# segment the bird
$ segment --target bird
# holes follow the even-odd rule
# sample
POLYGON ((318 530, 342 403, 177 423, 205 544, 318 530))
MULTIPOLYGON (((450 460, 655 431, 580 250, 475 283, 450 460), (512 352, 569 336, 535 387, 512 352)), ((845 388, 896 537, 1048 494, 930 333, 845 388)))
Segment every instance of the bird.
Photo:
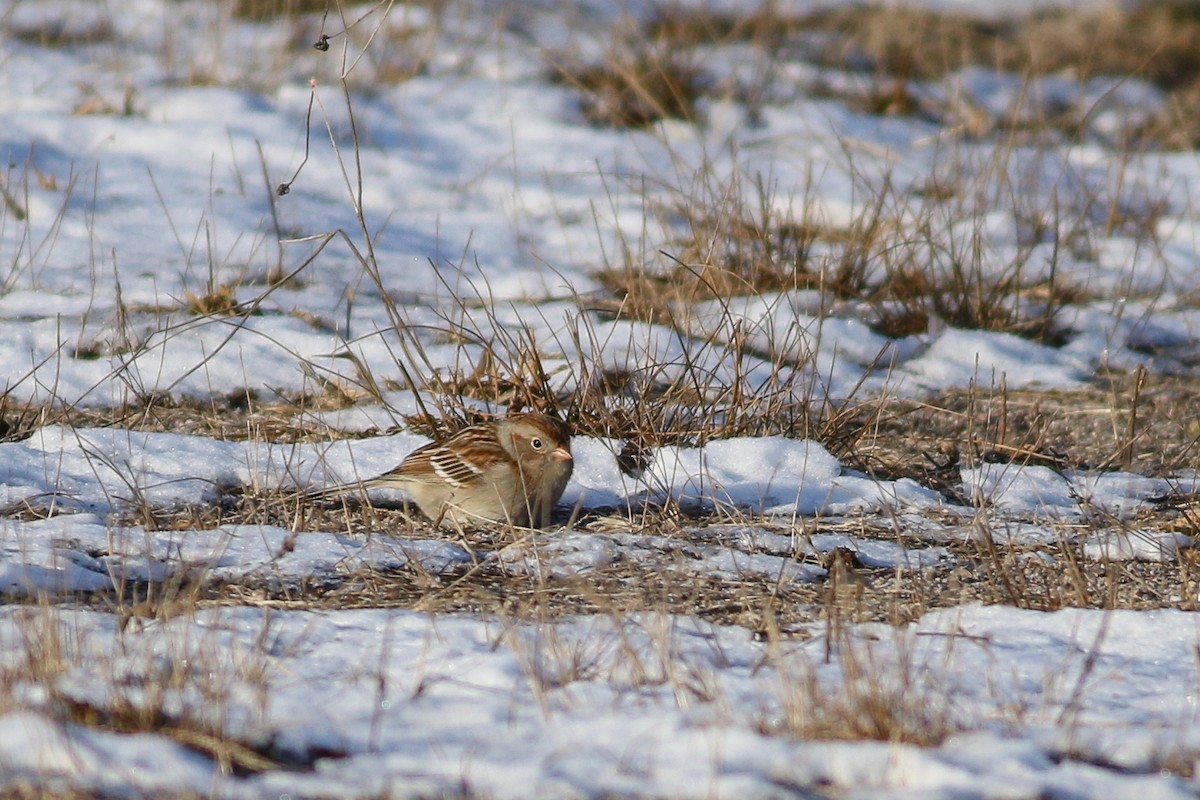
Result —
POLYGON ((531 524, 544 529, 550 524, 553 507, 561 497, 573 472, 574 462, 570 446, 570 429, 561 419, 542 413, 513 413, 501 419, 468 426, 444 440, 432 442, 410 453, 397 467, 374 478, 315 490, 307 494, 311 498, 324 498, 355 489, 389 488, 402 490, 437 527, 445 523, 458 527, 480 522, 509 523, 520 528, 531 524))

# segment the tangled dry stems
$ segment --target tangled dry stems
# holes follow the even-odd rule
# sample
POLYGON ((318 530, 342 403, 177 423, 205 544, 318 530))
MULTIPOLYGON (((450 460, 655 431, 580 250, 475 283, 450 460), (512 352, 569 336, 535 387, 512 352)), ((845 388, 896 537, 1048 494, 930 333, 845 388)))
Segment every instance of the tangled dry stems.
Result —
MULTIPOLYGON (((586 614, 677 613, 742 627, 766 639, 822 637, 835 642, 849 622, 908 623, 928 610, 981 601, 1031 608, 1194 608, 1200 571, 1194 550, 1160 562, 1086 559, 1080 545, 1102 525, 1061 526, 1058 542, 1042 546, 1004 544, 980 522, 971 535, 936 541, 882 519, 807 520, 788 524, 735 511, 696 517, 666 503, 620 519, 591 512, 577 521, 580 529, 655 537, 657 559, 623 560, 571 577, 550 579, 483 560, 435 574, 417 566, 322 576, 270 588, 181 572, 167 584, 120 582, 110 592, 67 598, 115 611, 125 619, 175 617, 215 603, 305 608, 394 607, 539 620, 586 614), (683 568, 697 543, 722 525, 761 526, 803 539, 830 531, 909 546, 944 544, 952 558, 922 569, 870 566, 849 551, 811 553, 798 546, 789 558, 825 570, 822 581, 784 581, 763 575, 694 574, 683 568)), ((849 466, 882 479, 911 478, 961 504, 959 465, 991 462, 1170 473, 1196 461, 1195 377, 1110 375, 1074 392, 952 391, 917 401, 825 397, 817 386, 781 368, 771 392, 750 392, 692 369, 681 382, 652 369, 581 371, 573 392, 562 391, 544 350, 571 353, 570 341, 539 342, 529 328, 499 337, 504 327, 486 309, 447 323, 444 336, 489 344, 470 373, 379 386, 364 372, 357 381, 327 382, 305 396, 267 398, 245 391, 198 403, 150 394, 114 410, 22 405, 0 395, 0 438, 14 441, 51 422, 81 427, 109 425, 268 442, 320 441, 332 432, 304 421, 311 411, 380 399, 386 388, 422 391, 439 413, 405 418, 408 427, 429 433, 478 418, 468 398, 519 408, 566 408, 580 434, 624 440, 631 468, 653 447, 769 433, 818 438, 849 466)), ((958 110, 922 105, 910 85, 974 63, 1026 75, 1083 66, 1082 75, 1138 75, 1170 92, 1167 112, 1126 136, 1133 145, 1193 146, 1197 140, 1197 20, 1187 4, 1162 3, 1124 14, 1057 12, 999 26, 931 12, 866 7, 782 21, 767 11, 727 18, 668 7, 644 35, 617 40, 602 64, 554 63, 563 81, 581 91, 584 116, 600 124, 644 127, 666 118, 698 119, 700 101, 731 90, 697 68, 696 48, 731 39, 753 41, 772 52, 801 51, 827 67, 872 71, 880 77, 864 106, 875 113, 917 113, 949 120, 958 110), (817 48, 812 33, 834 33, 817 48)), ((662 217, 684 220, 665 241, 666 263, 606 262, 595 273, 610 295, 587 300, 591 310, 615 319, 654 323, 693 337, 687 310, 697 303, 787 291, 816 291, 833 303, 859 303, 874 330, 892 338, 926 332, 935 318, 958 326, 1008 331, 1052 345, 1063 340, 1054 312, 1087 296, 1063 281, 1024 281, 1021 263, 989 282, 969 259, 950 257, 940 270, 923 269, 940 230, 900 226, 906 214, 928 222, 935 208, 980 188, 966 172, 932 181, 918 196, 897 198, 886 185, 850 227, 775 214, 771 188, 762 180, 749 192, 702 175, 705 192, 678 191, 661 202, 662 217)), ((782 722, 763 723, 765 733, 804 737, 864 738, 935 743, 954 729, 948 718, 848 674, 846 695, 825 699, 810 681, 782 722)), ((128 520, 152 528, 203 530, 231 523, 295 526, 295 531, 342 530, 356 536, 439 536, 400 512, 364 507, 298 509, 288 498, 228 492, 214 505, 170 509, 140 508, 128 520)), ((277 753, 144 705, 91 706, 62 696, 63 720, 117 731, 160 730, 236 772, 280 767, 277 753)), ((1147 509, 1138 527, 1198 534, 1200 522, 1193 497, 1176 497, 1147 509)), ((228 283, 185 296, 186 312, 200 316, 244 313, 228 283)), ((1114 199, 1107 229, 1152 239, 1158 207, 1125 213, 1114 199)), ((753 357, 804 367, 730 335, 727 342, 701 336, 702 348, 734 360, 753 357)), ((322 11, 323 5, 281 1, 235 3, 235 13, 257 19, 322 11)), ((481 555, 514 546, 526 533, 473 531, 465 545, 481 555)), ((25 675, 54 686, 55 643, 31 648, 25 675)), ((76 41, 65 32, 42 35, 41 44, 62 46, 105 40, 113 33, 99 26, 76 41)), ((1049 208, 1028 211, 1038 238, 1062 227, 1049 208)), ((1045 130, 1079 134, 1081 119, 1044 119, 1045 130)), ((15 784, 5 796, 42 797, 43 788, 15 784)), ((50 512, 28 504, 6 510, 8 517, 50 512)), ((395 81, 417 73, 418 64, 394 69, 395 81)), ((82 348, 75 357, 99 357, 103 350, 82 348)), ((419 359, 425 339, 406 341, 419 359)), ((762 86, 737 89, 747 101, 762 86)), ((363 268, 378 278, 367 249, 363 268)), ((725 305, 726 333, 736 328, 725 305)))

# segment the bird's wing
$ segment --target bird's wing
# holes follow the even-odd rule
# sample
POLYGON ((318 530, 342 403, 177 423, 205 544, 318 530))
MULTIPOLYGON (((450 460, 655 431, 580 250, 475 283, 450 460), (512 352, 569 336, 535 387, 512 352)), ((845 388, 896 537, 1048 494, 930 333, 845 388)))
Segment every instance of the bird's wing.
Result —
POLYGON ((497 466, 513 461, 498 441, 478 439, 472 443, 472 460, 468 461, 460 457, 454 448, 445 443, 432 443, 416 450, 406 458, 402 464, 390 473, 402 479, 427 483, 445 482, 457 488, 476 482, 483 476, 490 474, 497 466))

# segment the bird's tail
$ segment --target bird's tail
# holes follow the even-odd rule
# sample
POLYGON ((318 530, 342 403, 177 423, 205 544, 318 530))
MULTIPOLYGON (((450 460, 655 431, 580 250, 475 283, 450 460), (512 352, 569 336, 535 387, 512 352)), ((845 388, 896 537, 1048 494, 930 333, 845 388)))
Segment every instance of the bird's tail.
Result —
POLYGON ((364 495, 367 490, 373 487, 374 481, 368 480, 360 480, 320 487, 321 486, 297 489, 296 495, 303 500, 310 501, 332 500, 343 496, 364 495))

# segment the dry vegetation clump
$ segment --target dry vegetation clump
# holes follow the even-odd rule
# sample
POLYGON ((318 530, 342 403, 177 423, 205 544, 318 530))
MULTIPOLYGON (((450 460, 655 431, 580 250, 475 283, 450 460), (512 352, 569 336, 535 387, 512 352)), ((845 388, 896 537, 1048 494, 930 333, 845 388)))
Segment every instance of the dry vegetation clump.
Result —
MULTIPOLYGON (((98 800, 98 793, 83 788, 60 785, 52 785, 46 781, 34 781, 26 778, 8 782, 0 788, 0 800, 98 800)), ((160 800, 204 800, 201 796, 188 793, 179 793, 174 795, 160 796, 160 800)))
MULTIPOLYGON (((770 58, 799 60, 870 77, 867 92, 841 98, 870 113, 926 116, 951 122, 970 110, 933 105, 914 82, 936 82, 967 67, 983 67, 1029 78, 1066 73, 1085 83, 1092 78, 1140 78, 1161 89, 1167 97, 1164 111, 1125 132, 1125 140, 1143 146, 1189 149, 1197 145, 1200 126, 1193 101, 1200 89, 1200 16, 1192 3, 1179 1, 1112 6, 1101 9, 1051 9, 1022 18, 987 20, 964 14, 897 5, 859 5, 788 15, 763 7, 741 15, 670 5, 646 25, 646 37, 692 48, 735 42, 750 42, 770 58)), ((1064 110, 1060 115, 1050 113, 1040 123, 1077 136, 1090 109, 1064 110)), ((764 87, 743 87, 747 94, 763 94, 764 87)))
POLYGON ((115 427, 152 432, 169 432, 187 435, 207 436, 224 441, 258 441, 283 443, 301 441, 327 440, 328 432, 324 427, 307 424, 304 415, 306 411, 343 407, 353 403, 342 394, 327 392, 294 399, 242 389, 201 399, 150 393, 120 406, 108 407, 73 406, 56 404, 33 404, 11 401, 7 395, 0 395, 0 441, 21 441, 38 428, 48 425, 63 425, 76 428, 115 427))
POLYGON ((67 696, 56 696, 54 700, 57 722, 98 728, 117 733, 152 733, 169 738, 187 749, 211 760, 222 773, 242 777, 263 772, 279 770, 289 766, 311 766, 307 765, 286 765, 273 758, 272 747, 256 742, 242 741, 217 727, 189 717, 170 714, 159 708, 147 708, 143 703, 121 699, 108 706, 67 696))
MULTIPOLYGON (((352 379, 326 379, 309 363, 317 390, 306 396, 265 398, 242 392, 200 403, 149 394, 120 409, 25 408, 0 395, 0 439, 18 440, 42 424, 105 425, 274 442, 313 440, 331 432, 305 423, 305 412, 384 398, 385 391, 413 389, 424 404, 420 413, 396 420, 432 436, 484 418, 475 400, 515 410, 564 410, 579 434, 617 439, 622 448, 616 455, 628 475, 638 475, 655 446, 701 445, 715 438, 777 434, 818 439, 849 466, 882 478, 910 477, 960 503, 959 466, 985 462, 1167 473, 1194 462, 1199 436, 1189 405, 1195 382, 1184 378, 1119 377, 1076 392, 949 392, 919 401, 828 397, 812 370, 816 357, 801 335, 763 341, 734 301, 799 293, 816 298, 816 315, 855 316, 889 339, 927 333, 936 325, 1004 331, 1055 347, 1068 339, 1057 312, 1089 296, 1054 273, 1028 278, 1024 258, 1039 243, 1080 250, 1067 214, 1077 213, 1082 227, 1093 205, 1110 208, 1106 231, 1152 240, 1163 208, 1126 209, 1095 195, 1084 210, 1024 209, 1030 232, 1009 265, 984 265, 980 209, 1022 194, 1006 177, 1011 151, 1000 150, 996 164, 938 174, 923 187, 900 189, 887 180, 867 185, 868 199, 849 223, 832 226, 813 212, 806 196, 784 210, 766 178, 746 187, 704 173, 653 202, 669 236, 663 242, 664 262, 644 263, 627 256, 595 272, 609 296, 588 298, 577 328, 542 342, 532 328, 501 320, 483 295, 448 312, 437 337, 406 326, 402 310, 391 307, 403 380, 381 385, 362 363, 352 379), (661 325, 684 341, 683 355, 668 363, 605 364, 590 326, 613 320, 661 325), (469 369, 438 369, 425 348, 443 342, 459 343, 469 369), (976 226, 962 238, 947 237, 948 229, 976 226), (704 304, 717 310, 705 321, 695 311, 704 304)), ((785 19, 766 7, 742 15, 668 7, 639 29, 617 25, 601 63, 580 64, 561 54, 549 54, 560 80, 581 90, 585 113, 595 124, 644 127, 666 118, 697 120, 697 102, 718 85, 698 67, 704 46, 748 41, 782 58, 808 59, 833 68, 872 72, 893 91, 891 111, 912 80, 933 80, 968 65, 984 65, 1027 75, 1074 69, 1078 75, 1138 75, 1169 91, 1195 91, 1197 17, 1181 4, 1166 3, 1127 12, 1057 11, 1001 24, 903 7, 854 7, 785 19)), ((292 525, 297 511, 223 487, 215 508, 140 509, 135 519, 149 527, 207 527, 231 521, 292 525)), ((199 317, 255 313, 256 303, 238 304, 233 284, 210 281, 205 290, 185 295, 184 309, 199 317)), ((265 20, 325 12, 323 2, 235 2, 231 11, 239 17, 265 20)), ((381 524, 380 518, 317 511, 309 523, 362 532, 381 524)), ((389 299, 363 219, 363 269, 389 299)), ((84 345, 75 355, 95 359, 105 351, 84 345)), ((381 30, 381 42, 404 28, 381 30)))
MULTIPOLYGON (((927 332, 935 320, 953 327, 1007 332, 1056 347, 1066 342, 1068 333, 1058 321, 1060 310, 1089 296, 1058 274, 1055 266, 1031 268, 1029 261, 1038 236, 999 267, 989 261, 985 232, 964 199, 948 204, 944 195, 903 195, 889 183, 867 190, 871 197, 847 224, 834 227, 819 220, 809 203, 798 200, 796 211, 781 210, 772 201, 772 191, 759 180, 752 188, 735 185, 683 192, 659 208, 665 229, 673 233, 665 264, 624 261, 597 271, 596 278, 614 294, 612 300, 598 302, 596 307, 624 317, 676 327, 688 335, 712 335, 713 331, 689 329, 688 319, 695 304, 707 301, 730 302, 733 298, 808 291, 820 297, 819 316, 836 312, 860 318, 878 333, 893 339, 927 332)), ((1055 223, 1044 223, 1040 238, 1066 236, 1055 223)), ((759 354, 770 359, 785 359, 786 347, 759 354)), ((990 177, 983 175, 972 178, 981 191, 990 177)), ((967 196, 975 189, 960 186, 956 193, 967 196)))
POLYGON ((1100 10, 1050 10, 1027 19, 1013 34, 998 66, 1013 72, 1051 72, 1070 71, 1084 78, 1095 76, 1138 76, 1167 91, 1193 87, 1200 78, 1200 51, 1194 46, 1200 34, 1200 12, 1194 3, 1183 0, 1129 4, 1128 8, 1113 6, 1100 10))
POLYGON ((108 43, 116 40, 116 31, 108 14, 83 14, 76 16, 62 13, 27 22, 19 16, 5 14, 1 23, 5 34, 19 40, 44 47, 60 48, 108 43))
POLYGON ((898 658, 879 664, 869 647, 854 641, 849 636, 837 635, 838 675, 835 681, 822 680, 815 665, 806 665, 789 677, 788 684, 780 694, 781 707, 776 713, 762 714, 757 727, 763 735, 782 736, 802 740, 871 740, 936 747, 963 727, 955 718, 952 693, 943 686, 930 684, 926 668, 914 662, 911 653, 902 651, 898 658))
POLYGON ((340 4, 326 0, 234 0, 230 5, 233 16, 252 21, 266 20, 315 13, 327 12, 331 6, 336 10, 340 4))
POLYGON ((241 310, 235 294, 235 287, 226 283, 211 287, 207 292, 199 294, 189 291, 185 293, 185 306, 188 313, 197 316, 221 315, 222 316, 235 315, 241 310))
POLYGON ((81 641, 86 636, 44 606, 31 605, 18 611, 16 651, 20 656, 0 670, 0 708, 35 707, 60 725, 95 727, 118 733, 153 733, 167 737, 187 749, 209 759, 224 774, 240 776, 284 768, 310 769, 316 757, 335 756, 334 752, 318 754, 306 762, 293 753, 283 753, 269 736, 241 737, 228 733, 224 715, 233 713, 234 695, 243 680, 252 685, 266 685, 266 661, 246 653, 231 654, 216 646, 206 653, 196 648, 177 659, 161 659, 127 650, 125 661, 98 659, 81 641), (88 691, 87 677, 106 686, 103 692, 88 691))
POLYGON ((1183 549, 1173 558, 1157 561, 1084 558, 1081 548, 1089 536, 1101 536, 1108 533, 1094 526, 1064 526, 1059 544, 1036 546, 999 545, 986 528, 974 542, 955 547, 956 565, 951 569, 928 576, 932 598, 940 595, 941 590, 959 598, 956 604, 983 602, 1049 612, 1069 607, 1134 609, 1173 608, 1192 610, 1197 607, 1198 561, 1196 550, 1183 549))
POLYGON ((682 220, 674 239, 666 244, 667 265, 660 269, 626 260, 596 272, 597 279, 615 295, 611 301, 600 301, 597 306, 628 318, 673 325, 679 312, 701 301, 801 289, 827 290, 838 296, 851 296, 861 290, 863 267, 855 255, 866 248, 884 222, 880 214, 866 213, 845 230, 824 224, 809 215, 806 199, 797 200, 795 215, 774 207, 774 190, 759 178, 750 192, 704 180, 713 176, 699 175, 694 185, 674 195, 656 209, 662 219, 682 220), (828 266, 817 245, 843 245, 845 249, 837 263, 828 266))
POLYGON ((399 554, 405 553, 406 541, 451 539, 471 556, 431 571, 416 559, 402 559, 401 566, 322 571, 301 577, 265 580, 263 575, 212 581, 202 566, 177 565, 161 582, 115 578, 112 591, 75 596, 75 600, 129 617, 172 617, 214 604, 248 604, 299 608, 396 607, 437 613, 464 612, 541 621, 582 614, 626 614, 644 611, 696 616, 717 624, 741 626, 763 637, 826 635, 845 624, 872 621, 902 626, 930 610, 979 601, 1047 611, 1069 607, 1145 609, 1195 607, 1200 587, 1200 550, 1166 544, 1157 559, 1120 557, 1123 539, 1132 544, 1163 534, 1200 535, 1200 514, 1194 497, 1170 497, 1150 505, 1134 519, 1118 519, 1099 511, 1075 521, 1029 521, 1043 530, 1041 544, 1023 534, 1010 538, 1009 526, 1022 524, 981 508, 972 516, 931 514, 925 526, 870 517, 800 519, 760 518, 733 510, 688 510, 674 504, 631 511, 572 513, 572 534, 483 527, 452 533, 432 529, 426 520, 404 509, 376 508, 351 498, 342 503, 310 504, 293 496, 239 497, 205 509, 157 510, 157 521, 167 529, 185 531, 214 530, 223 525, 275 525, 295 531, 274 557, 282 560, 309 531, 339 531, 360 541, 394 542, 399 554), (554 574, 555 545, 561 537, 581 534, 607 540, 611 550, 625 555, 578 572, 554 574), (779 573, 713 571, 692 566, 723 547, 738 559, 760 554, 781 558, 779 573), (847 544, 820 551, 811 544, 816 541, 887 542, 912 550, 913 565, 883 566, 847 544), (931 546, 947 548, 945 555, 916 564, 917 552, 931 546), (806 580, 782 571, 785 564, 808 566, 813 577, 806 580))
POLYGON ((1000 390, 986 394, 973 390, 953 390, 925 400, 895 399, 873 414, 870 431, 846 460, 880 478, 910 477, 937 489, 940 474, 954 481, 960 459, 966 463, 1008 463, 1050 466, 1057 469, 1100 470, 1122 469, 1140 474, 1169 475, 1191 468, 1200 453, 1200 427, 1194 417, 1194 399, 1199 388, 1195 377, 1136 375, 1112 375, 1092 386, 1074 390, 1000 390))
POLYGON ((581 110, 585 119, 595 125, 615 127, 645 128, 665 119, 697 120, 696 103, 703 94, 705 75, 688 54, 649 42, 634 40, 627 43, 619 44, 598 63, 584 63, 573 60, 565 54, 555 57, 553 78, 578 90, 581 95, 581 110))
MULTIPOLYGON (((985 463, 1169 475, 1195 466, 1200 443, 1195 376, 1108 375, 1073 391, 949 391, 918 400, 827 396, 812 369, 815 357, 794 339, 754 340, 735 300, 804 293, 816 297, 819 314, 852 312, 890 339, 926 333, 936 324, 1010 332, 1053 347, 1067 340, 1057 312, 1087 295, 1057 277, 1028 279, 1021 253, 1004 269, 988 272, 980 261, 983 231, 958 242, 945 239, 946 216, 971 221, 975 212, 962 198, 982 186, 935 182, 911 196, 885 182, 849 224, 833 227, 808 211, 783 213, 763 180, 747 193, 700 176, 701 192, 678 191, 659 211, 674 222, 663 264, 622 261, 596 271, 609 296, 587 298, 578 326, 549 342, 498 317, 488 297, 453 309, 437 332, 410 328, 392 307, 402 380, 381 384, 360 361, 351 379, 325 378, 312 363, 313 392, 293 397, 241 391, 199 402, 149 392, 119 409, 25 406, 0 393, 0 441, 17 441, 46 424, 169 432, 269 443, 312 442, 343 435, 312 423, 307 414, 414 390, 422 409, 396 421, 433 437, 486 417, 480 405, 565 412, 578 435, 617 439, 616 457, 626 475, 640 476, 656 446, 704 444, 719 437, 777 435, 819 440, 849 468, 879 479, 913 478, 957 507, 922 526, 883 515, 830 519, 761 518, 741 509, 688 507, 664 498, 625 508, 559 514, 574 532, 542 535, 508 528, 439 532, 409 512, 356 503, 313 503, 279 488, 218 486, 213 503, 166 509, 135 501, 113 524, 194 533, 231 525, 277 526, 292 531, 275 560, 308 533, 338 531, 352 539, 454 539, 471 558, 435 572, 413 559, 396 568, 355 568, 285 580, 210 578, 202 565, 177 565, 163 581, 114 579, 111 591, 43 598, 112 611, 124 625, 189 615, 218 604, 303 609, 398 608, 542 622, 581 615, 679 614, 742 628, 766 642, 823 639, 843 670, 834 692, 812 672, 797 675, 780 713, 761 716, 760 733, 804 739, 868 739, 936 746, 960 729, 942 687, 929 687, 912 671, 875 663, 846 636, 851 624, 873 621, 903 626, 930 610, 979 601, 1047 611, 1068 607, 1195 610, 1200 592, 1200 554, 1186 545, 1156 561, 1088 556, 1089 540, 1170 531, 1200 538, 1200 503, 1187 494, 1163 498, 1129 520, 1094 510, 1079 522, 1028 520, 1050 531, 1046 544, 1012 543, 985 498, 966 498, 961 469, 985 463), (675 361, 614 367, 599 360, 593 326, 613 320, 662 326, 687 344, 675 361), (579 534, 607 537, 622 557, 566 576, 549 570, 554 539, 579 534), (943 546, 948 556, 922 566, 881 566, 847 545, 819 551, 811 542, 822 534, 918 549, 943 546), (781 565, 811 567, 815 579, 697 568, 705 546, 779 557, 781 565), (727 528, 756 529, 792 539, 786 553, 732 542, 727 528), (457 342, 469 369, 437 369, 427 347, 457 342), (715 306, 717 322, 704 329, 695 309, 715 306)), ((698 48, 714 42, 751 41, 777 53, 800 52, 826 65, 877 73, 873 112, 914 113, 910 81, 931 80, 972 63, 1032 74, 1074 68, 1081 75, 1141 75, 1172 94, 1170 123, 1141 132, 1150 141, 1190 147, 1200 135, 1194 112, 1200 21, 1179 4, 1162 4, 1127 13, 1056 12, 1002 25, 908 9, 863 7, 782 21, 766 9, 739 17, 666 8, 641 39, 620 37, 601 63, 578 64, 556 55, 559 80, 580 90, 584 115, 592 124, 644 128, 668 117, 696 121, 698 104, 716 83, 699 68, 698 48)), ((108 678, 112 687, 150 687, 146 696, 108 692, 102 702, 69 692, 70 643, 31 615, 23 663, 0 677, 0 710, 23 684, 37 685, 55 722, 127 734, 154 731, 211 760, 226 775, 309 769, 338 751, 284 752, 272 738, 230 735, 219 713, 235 706, 232 676, 219 664, 108 678), (199 689, 202 706, 177 703, 183 690, 199 689)), ((391 58, 419 35, 391 33, 390 48, 373 48, 372 75, 401 81, 425 68, 430 49, 391 58)), ((183 308, 198 318, 254 313, 256 304, 239 304, 232 284, 210 282, 204 291, 185 294, 183 308)), ((238 0, 232 13, 255 20, 324 12, 326 4, 287 0, 238 0)), ((1126 220, 1113 203, 1108 229, 1152 240, 1156 215, 1126 220)), ((37 520, 60 512, 51 499, 0 508, 0 517, 37 520)), ((52 796, 44 787, 17 783, 0 790, 0 800, 52 796)), ((1031 239, 1069 238, 1047 208, 1031 239)), ((364 236, 364 269, 389 298, 364 236)), ((103 349, 84 346, 74 356, 98 359, 103 349)))

